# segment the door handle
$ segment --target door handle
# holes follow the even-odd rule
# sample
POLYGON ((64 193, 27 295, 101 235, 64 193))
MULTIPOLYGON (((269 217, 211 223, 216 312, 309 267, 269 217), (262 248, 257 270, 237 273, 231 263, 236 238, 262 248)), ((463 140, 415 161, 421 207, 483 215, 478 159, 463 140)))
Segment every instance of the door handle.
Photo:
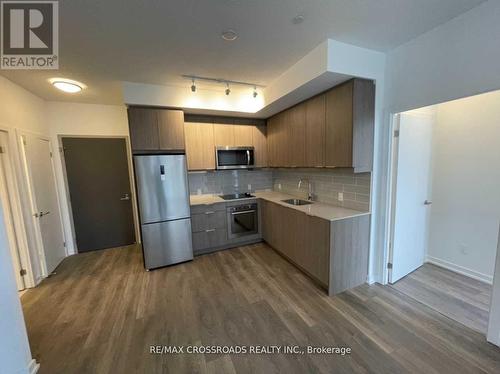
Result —
POLYGON ((424 201, 424 205, 432 205, 432 201, 426 200, 424 201))
POLYGON ((122 201, 126 201, 130 200, 130 195, 127 193, 126 193, 119 199, 122 201))
POLYGON ((39 215, 40 218, 46 215, 50 214, 50 211, 46 211, 48 212, 40 212, 39 215))
POLYGON ((246 151, 247 161, 247 166, 250 166, 250 151, 248 150, 246 151))

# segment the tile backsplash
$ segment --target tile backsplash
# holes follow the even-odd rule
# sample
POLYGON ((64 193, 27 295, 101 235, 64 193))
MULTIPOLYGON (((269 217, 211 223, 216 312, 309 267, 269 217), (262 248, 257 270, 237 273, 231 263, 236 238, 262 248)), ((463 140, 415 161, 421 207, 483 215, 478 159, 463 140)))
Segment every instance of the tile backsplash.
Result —
POLYGON ((225 194, 239 192, 249 192, 270 189, 303 198, 307 198, 308 186, 306 182, 298 190, 298 183, 300 179, 308 179, 312 185, 314 200, 338 206, 364 211, 370 211, 370 195, 371 173, 365 173, 355 174, 351 168, 325 169, 301 169, 276 169, 242 170, 203 172, 189 172, 189 179, 190 194, 225 194), (343 201, 339 201, 339 192, 343 194, 343 201))
POLYGON ((190 172, 188 176, 189 182, 190 194, 226 194, 238 192, 252 192, 258 190, 272 189, 273 185, 272 170, 266 169, 260 170, 236 170, 205 172, 190 172))
POLYGON ((338 206, 364 211, 370 211, 370 195, 371 173, 363 173, 355 174, 352 168, 339 168, 337 169, 275 169, 273 172, 273 190, 282 192, 303 198, 307 198, 309 188, 307 182, 302 183, 300 190, 298 188, 298 183, 301 178, 309 180, 312 185, 312 191, 314 196, 314 200, 338 206), (339 201, 339 193, 343 193, 343 201, 339 201))

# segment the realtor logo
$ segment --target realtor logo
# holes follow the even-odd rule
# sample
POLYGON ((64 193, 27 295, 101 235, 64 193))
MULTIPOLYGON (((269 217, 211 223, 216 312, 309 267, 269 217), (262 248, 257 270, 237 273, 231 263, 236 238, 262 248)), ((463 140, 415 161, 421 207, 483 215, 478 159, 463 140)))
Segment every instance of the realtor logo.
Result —
POLYGON ((58 69, 58 1, 1 1, 1 20, 2 24, 1 31, 1 69, 58 69))

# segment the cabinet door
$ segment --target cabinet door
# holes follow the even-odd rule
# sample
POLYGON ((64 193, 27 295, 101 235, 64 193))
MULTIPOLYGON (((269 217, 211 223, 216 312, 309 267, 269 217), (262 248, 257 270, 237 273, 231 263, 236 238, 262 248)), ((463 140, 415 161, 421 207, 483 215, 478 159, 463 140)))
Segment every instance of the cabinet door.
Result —
POLYGON ((311 99, 306 102, 306 166, 311 167, 325 167, 325 124, 326 120, 325 105, 326 99, 324 94, 311 99))
POLYGON ((231 146, 229 147, 235 146, 234 131, 234 125, 226 124, 214 124, 213 127, 215 146, 231 146))
POLYGON ((233 125, 234 146, 253 146, 252 135, 252 130, 253 126, 249 125, 233 125))
POLYGON ((136 108, 132 107, 128 109, 129 128, 130 132, 131 147, 133 151, 159 150, 159 137, 157 117, 156 111, 148 108, 136 108))
POLYGON ((276 142, 278 121, 276 115, 267 120, 267 148, 268 164, 271 168, 277 166, 276 155, 277 151, 277 147, 276 142))
POLYGON ((185 150, 184 123, 184 113, 180 110, 161 110, 154 110, 157 115, 159 138, 159 146, 160 150, 185 150))
POLYGON ((188 166, 188 170, 210 170, 215 169, 215 152, 213 128, 213 124, 201 123, 193 123, 189 122, 184 124, 185 130, 186 150, 188 166))
POLYGON ((252 126, 252 143, 254 148, 255 156, 255 167, 268 167, 268 155, 266 134, 267 130, 266 126, 252 126))
POLYGON ((353 133, 353 81, 349 81, 329 91, 326 95, 326 118, 325 141, 326 145, 325 152, 325 167, 352 167, 353 133))
POLYGON ((285 144, 286 150, 286 157, 285 166, 296 167, 301 167, 305 166, 306 127, 306 105, 303 103, 293 107, 287 111, 287 117, 288 121, 285 125, 284 131, 286 131, 287 139, 285 144))
POLYGON ((316 217, 307 216, 307 220, 304 243, 306 261, 304 268, 318 280, 326 286, 329 284, 330 248, 330 221, 329 221, 316 217))
POLYGON ((289 166, 288 151, 289 133, 287 127, 288 122, 289 124, 289 111, 279 113, 276 117, 276 141, 275 145, 276 151, 276 157, 275 162, 277 167, 285 167, 289 166))

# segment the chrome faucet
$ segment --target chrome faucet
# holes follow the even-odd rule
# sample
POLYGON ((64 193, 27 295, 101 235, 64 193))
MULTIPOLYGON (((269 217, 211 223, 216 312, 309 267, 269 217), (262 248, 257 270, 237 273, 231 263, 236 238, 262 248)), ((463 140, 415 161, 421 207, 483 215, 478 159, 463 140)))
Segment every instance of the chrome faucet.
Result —
POLYGON ((307 182, 308 184, 308 198, 307 196, 308 201, 312 201, 313 199, 312 185, 309 179, 301 178, 298 183, 298 187, 299 191, 303 182, 307 182))

